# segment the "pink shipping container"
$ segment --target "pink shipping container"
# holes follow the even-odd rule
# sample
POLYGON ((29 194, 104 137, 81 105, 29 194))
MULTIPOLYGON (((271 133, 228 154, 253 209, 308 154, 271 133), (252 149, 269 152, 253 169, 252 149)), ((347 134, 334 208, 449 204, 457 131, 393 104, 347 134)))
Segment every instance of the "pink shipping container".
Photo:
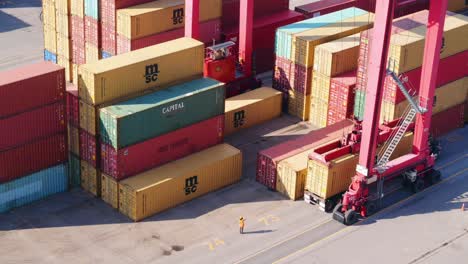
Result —
POLYGON ((0 151, 2 151, 17 146, 29 143, 35 140, 53 135, 62 132, 62 133, 66 132, 66 123, 65 104, 62 100, 58 102, 15 115, 0 119, 0 145, 0 151))
POLYGON ((111 146, 104 144, 101 145, 101 170, 117 180, 121 180, 144 171, 202 150, 220 143, 223 141, 224 123, 224 114, 181 129, 169 133, 122 149, 116 150, 111 146))
POLYGON ((65 73, 64 68, 49 62, 39 62, 11 70, 0 72, 0 118, 33 109, 43 105, 52 103, 65 98, 65 73))
POLYGON ((356 79, 356 72, 352 71, 340 75, 331 79, 330 86, 330 92, 328 105, 328 109, 327 126, 331 125, 341 121, 351 116, 353 112, 354 97, 355 93, 356 79))
MULTIPOLYGON (((172 30, 138 39, 132 40, 118 34, 117 37, 117 54, 121 54, 135 50, 154 45, 176 39, 184 36, 184 28, 180 28, 178 29, 172 30)), ((212 45, 214 39, 217 43, 220 39, 221 35, 221 20, 219 19, 212 20, 200 23, 200 36, 199 40, 209 45, 212 45)))
POLYGON ((15 148, 0 152, 0 182, 6 182, 50 167, 67 161, 68 156, 66 144, 66 134, 58 134, 53 136, 35 141, 15 148))
POLYGON ((84 19, 74 15, 73 15, 70 17, 71 21, 71 36, 72 40, 81 41, 83 41, 84 43, 85 37, 85 28, 84 19))
MULTIPOLYGON (((297 12, 287 10, 256 18, 254 21, 253 30, 253 44, 254 66, 257 73, 273 70, 275 59, 274 51, 275 33, 277 28, 302 20, 304 16, 297 12)), ((235 25, 223 30, 223 39, 227 41, 232 41, 238 44, 239 34, 239 26, 235 25)))
POLYGON ((91 17, 87 16, 85 16, 85 22, 84 20, 85 28, 85 41, 97 47, 101 46, 100 45, 100 32, 101 34, 100 27, 101 23, 100 23, 95 19, 91 17))
POLYGON ((456 106, 448 109, 432 116, 431 125, 431 134, 435 137, 439 137, 444 135, 456 129, 464 126, 465 103, 456 106))
POLYGON ((313 67, 307 68, 301 65, 296 64, 287 59, 277 56, 275 62, 273 84, 273 88, 277 89, 281 91, 286 92, 289 90, 293 90, 301 94, 305 95, 309 95, 311 91, 311 82, 313 67))
POLYGON ((79 65, 84 64, 85 64, 86 60, 85 53, 85 48, 84 44, 85 44, 84 40, 73 40, 72 38, 71 42, 72 50, 72 63, 79 65))
POLYGON ((319 16, 323 15, 344 9, 355 6, 357 0, 322 0, 311 3, 295 7, 295 11, 304 14, 306 18, 310 18, 319 16))
MULTIPOLYGON (((289 9, 289 0, 254 0, 254 18, 256 18, 275 13, 289 9)), ((240 10, 240 0, 223 0, 222 7, 222 19, 223 27, 227 27, 238 26, 239 22, 240 10)))
POLYGON ((115 25, 110 25, 103 23, 101 23, 101 45, 103 50, 108 53, 112 55, 116 55, 117 53, 117 45, 115 25))
POLYGON ((79 127, 79 100, 78 89, 76 85, 69 83, 66 90, 67 94, 66 101, 67 121, 76 127, 79 127))
POLYGON ((256 180, 269 188, 274 190, 276 189, 277 171, 277 164, 282 160, 305 151, 312 150, 313 148, 330 141, 341 137, 346 132, 350 132, 353 126, 351 120, 344 120, 338 123, 311 132, 305 135, 289 141, 280 144, 265 150, 260 151, 257 156, 257 165, 256 180))
MULTIPOLYGON (((451 82, 462 78, 468 75, 468 50, 440 60, 439 65, 439 69, 436 83, 436 87, 442 86, 451 82)), ((404 96, 401 92, 396 83, 390 76, 387 76, 385 81, 384 92, 384 100, 396 104, 405 100, 406 100, 404 96)), ((404 75, 400 78, 417 93, 419 92, 421 76, 421 67, 410 71, 403 74, 404 75)))
POLYGON ((99 142, 95 136, 89 133, 85 130, 80 128, 79 133, 80 149, 79 147, 80 157, 81 159, 86 161, 91 164, 94 168, 97 168, 97 164, 99 164, 100 150, 100 146, 99 142))

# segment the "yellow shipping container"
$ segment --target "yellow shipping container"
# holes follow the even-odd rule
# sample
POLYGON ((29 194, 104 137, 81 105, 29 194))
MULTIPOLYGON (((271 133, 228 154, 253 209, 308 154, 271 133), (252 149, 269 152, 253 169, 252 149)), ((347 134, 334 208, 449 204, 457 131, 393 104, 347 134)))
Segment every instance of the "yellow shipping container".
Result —
POLYGON ((309 119, 310 123, 314 126, 318 128, 322 128, 327 126, 328 110, 328 100, 323 100, 320 98, 311 97, 311 101, 309 119))
POLYGON ((81 78, 79 78, 79 89, 80 97, 88 102, 96 105, 111 101, 121 97, 136 94, 150 88, 158 90, 175 83, 201 76, 203 72, 204 48, 203 43, 190 38, 181 38, 175 40, 152 46, 127 53, 89 64, 81 65, 79 71, 81 78))
POLYGON ((315 71, 313 71, 312 78, 311 92, 311 96, 314 98, 318 98, 324 101, 328 102, 329 98, 329 94, 331 82, 331 77, 323 74, 321 74, 315 71))
POLYGON ((281 112, 282 93, 269 87, 262 87, 246 93, 226 99, 225 104, 225 130, 224 132, 226 136, 243 129, 248 128, 280 116, 281 112))
MULTIPOLYGON (((160 0, 117 10, 117 33, 124 36, 129 39, 136 39, 182 27, 184 26, 185 9, 184 4, 184 0, 160 0)), ((211 20, 221 17, 222 12, 221 9, 222 0, 200 0, 200 22, 211 20)))
POLYGON ((77 16, 81 18, 84 18, 84 1, 86 0, 71 0, 70 7, 71 5, 71 15, 73 15, 77 16))
MULTIPOLYGON (((436 114, 457 105, 461 104, 468 99, 467 95, 468 91, 468 76, 440 87, 436 89, 435 94, 435 105, 431 113, 436 114)), ((381 109, 380 122, 382 123, 385 121, 391 121, 398 118, 402 116, 409 107, 409 103, 406 99, 405 101, 401 102, 396 105, 390 102, 383 101, 381 109)), ((417 96, 413 98, 417 100, 417 96)))
POLYGON ((80 163, 81 171, 81 187, 86 191, 92 194, 97 197, 101 196, 100 195, 101 189, 101 182, 100 171, 87 162, 83 160, 82 159, 80 163))
POLYGON ((57 39, 57 56, 61 56, 67 59, 67 60, 71 58, 70 40, 71 39, 66 36, 61 34, 58 34, 56 35, 57 39))
POLYGON ((101 196, 102 200, 112 206, 113 208, 118 209, 119 204, 118 203, 118 182, 110 176, 106 174, 102 173, 101 176, 101 196))
POLYGON ((239 150, 227 144, 221 144, 194 154, 187 157, 137 175, 119 182, 119 211, 135 221, 138 221, 162 211, 178 205, 210 192, 239 181, 242 173, 242 154, 239 150))
POLYGON ((97 118, 99 118, 98 113, 98 107, 89 104, 80 99, 79 104, 80 118, 79 123, 80 121, 80 127, 88 132, 93 135, 97 135, 99 131, 98 132, 98 127, 97 118))
MULTIPOLYGON (((426 25, 406 31, 402 31, 392 36, 389 54, 389 64, 391 70, 398 74, 402 73, 421 67, 424 51, 426 31, 426 25)), ((468 49, 468 17, 461 14, 451 16, 447 16, 445 21, 443 43, 440 55, 441 59, 445 58, 468 49)))
POLYGON ((84 65, 92 64, 99 61, 100 57, 100 55, 99 48, 96 46, 92 44, 87 42, 86 44, 85 42, 85 55, 86 63, 88 63, 84 65))
POLYGON ((464 0, 449 0, 447 10, 452 11, 460 11, 468 8, 468 1, 464 0))
POLYGON ((282 161, 278 163, 277 170, 277 177, 276 190, 281 193, 288 197, 292 200, 296 200, 304 196, 305 181, 307 174, 307 166, 308 156, 309 150, 293 156, 282 161))
MULTIPOLYGON (((350 183, 352 178, 356 172, 356 166, 358 162, 359 154, 348 154, 330 161, 328 164, 309 159, 307 167, 307 174, 305 188, 309 191, 325 199, 327 199, 348 189, 350 183)), ((391 160, 411 152, 413 139, 413 132, 407 132, 400 142, 391 156, 390 160, 391 160)), ((382 146, 380 146, 377 151, 378 155, 382 146)))
POLYGON ((57 10, 56 15, 56 29, 57 33, 67 37, 67 38, 71 37, 71 27, 70 16, 67 14, 65 14, 59 13, 57 10))
POLYGON ((359 55, 360 38, 360 34, 355 34, 350 36, 319 45, 315 48, 314 57, 314 63, 313 68, 315 72, 322 74, 326 76, 334 77, 340 74, 354 70, 357 68, 357 63, 359 55))
POLYGON ((342 21, 323 27, 317 28, 303 32, 299 34, 296 34, 293 40, 292 53, 295 63, 300 64, 308 68, 313 66, 314 60, 314 55, 315 47, 321 44, 352 35, 372 27, 373 23, 374 15, 371 13, 346 19, 342 21))
POLYGON ((67 14, 69 15, 71 11, 71 2, 75 2, 78 0, 54 0, 55 2, 55 6, 57 11, 61 14, 67 14))
POLYGON ((47 25, 45 25, 44 28, 44 48, 49 51, 55 54, 57 53, 57 41, 55 29, 47 25))
POLYGON ((72 77, 71 74, 71 63, 69 59, 62 56, 57 56, 57 64, 65 68, 65 78, 67 82, 70 82, 72 77))
POLYGON ((56 23, 56 16, 55 5, 54 1, 50 0, 46 0, 42 2, 43 6, 42 15, 43 24, 48 26, 54 30, 52 31, 55 31, 56 23))
POLYGON ((80 147, 79 134, 79 129, 69 124, 68 127, 68 141, 69 151, 78 156, 80 156, 79 147, 80 147))
POLYGON ((71 69, 72 75, 72 83, 76 85, 78 85, 78 65, 72 63, 72 71, 71 69))
POLYGON ((289 91, 288 106, 288 113, 294 116, 298 117, 302 120, 305 121, 309 120, 310 106, 311 95, 304 95, 301 93, 291 90, 289 91))

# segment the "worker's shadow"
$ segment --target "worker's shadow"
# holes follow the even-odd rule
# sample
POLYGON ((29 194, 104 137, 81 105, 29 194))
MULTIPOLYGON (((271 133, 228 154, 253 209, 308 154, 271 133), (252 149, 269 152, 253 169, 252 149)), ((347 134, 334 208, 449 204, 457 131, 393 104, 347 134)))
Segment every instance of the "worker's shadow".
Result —
POLYGON ((277 230, 259 230, 257 231, 244 231, 243 234, 257 234, 268 233, 276 231, 277 230))

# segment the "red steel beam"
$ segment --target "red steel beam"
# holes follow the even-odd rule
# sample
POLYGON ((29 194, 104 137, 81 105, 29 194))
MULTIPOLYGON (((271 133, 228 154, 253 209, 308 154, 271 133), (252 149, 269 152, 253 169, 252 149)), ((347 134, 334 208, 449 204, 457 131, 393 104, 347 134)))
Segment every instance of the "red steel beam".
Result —
POLYGON ((435 92, 440 58, 440 54, 442 51, 443 30, 445 21, 447 6, 447 0, 439 0, 437 1, 430 1, 429 15, 427 27, 423 61, 421 73, 421 79, 419 91, 419 97, 420 105, 427 110, 425 113, 417 115, 415 125, 415 137, 413 143, 413 153, 421 155, 425 157, 429 156, 428 139, 430 131, 434 96, 435 92))
POLYGON ((364 177, 371 176, 375 163, 375 156, 377 143, 380 113, 384 82, 386 76, 388 49, 389 51, 392 23, 394 10, 396 0, 377 0, 376 7, 373 38, 371 40, 368 70, 368 78, 365 105, 365 111, 363 120, 362 139, 357 172, 358 176, 364 177))
POLYGON ((199 4, 200 0, 185 0, 185 37, 191 37, 189 38, 199 39, 199 4))
POLYGON ((243 67, 244 76, 248 77, 251 75, 252 67, 252 42, 253 20, 253 0, 240 0, 240 11, 239 34, 239 61, 243 67))

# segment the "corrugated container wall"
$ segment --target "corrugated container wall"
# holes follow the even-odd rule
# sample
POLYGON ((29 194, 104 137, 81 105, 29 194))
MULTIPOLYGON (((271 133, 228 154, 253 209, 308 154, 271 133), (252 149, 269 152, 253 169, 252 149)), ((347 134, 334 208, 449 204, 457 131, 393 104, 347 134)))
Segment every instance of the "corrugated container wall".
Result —
POLYGON ((107 107, 100 109, 100 134, 102 142, 111 145, 116 149, 118 149, 141 142, 174 130, 220 115, 224 112, 224 84, 209 78, 202 78, 171 87, 160 91, 107 107))
POLYGON ((12 209, 44 198, 53 194, 66 191, 68 187, 67 165, 61 164, 29 175, 0 185, 0 212, 5 212, 12 209))
MULTIPOLYGON (((118 10, 117 13, 117 34, 124 36, 129 39, 136 39, 182 27, 184 26, 185 11, 184 0, 161 0, 118 10)), ((201 22, 207 21, 221 17, 221 0, 204 0, 200 2, 200 13, 199 18, 201 22)))
POLYGON ((108 102, 127 95, 138 93, 150 88, 156 89, 160 89, 172 83, 203 75, 203 70, 204 48, 203 43, 189 38, 181 38, 121 55, 102 60, 95 63, 82 65, 80 68, 81 77, 79 81, 79 88, 80 98, 92 104, 97 105, 108 102))
POLYGON ((168 162, 179 159, 191 154, 220 143, 223 141, 224 115, 221 115, 165 134, 118 150, 107 144, 101 144, 101 170, 108 175, 118 180, 121 180, 168 162))
POLYGON ((81 187, 86 191, 92 194, 98 198, 101 194, 101 174, 99 170, 94 167, 89 163, 83 160, 82 159, 80 163, 81 179, 81 187))
POLYGON ((76 155, 71 153, 70 155, 69 153, 68 164, 68 170, 69 186, 72 188, 81 186, 81 172, 80 161, 79 156, 76 155))
POLYGON ((240 130, 254 126, 280 116, 281 112, 282 93, 267 87, 262 87, 246 93, 226 99, 225 104, 225 135, 227 136, 240 130))
POLYGON ((458 105, 436 114, 432 116, 431 125, 431 134, 435 137, 439 137, 444 135, 458 128, 463 127, 465 116, 464 118, 465 111, 464 106, 465 108, 465 103, 458 105))
POLYGON ((119 211, 135 221, 138 221, 162 211, 239 181, 242 173, 242 156, 241 151, 227 144, 222 144, 157 168, 123 181, 119 183, 119 211))
POLYGON ((102 200, 113 207, 113 208, 118 209, 119 203, 119 193, 118 182, 110 176, 103 173, 101 175, 101 196, 102 200))
POLYGON ((355 6, 355 0, 322 0, 295 7, 295 11, 299 12, 303 14, 308 18, 318 17, 334 12, 355 6))
POLYGON ((49 62, 41 62, 10 70, 0 72, 0 117, 4 117, 12 114, 26 111, 43 105, 52 103, 64 99, 65 95, 65 77, 63 68, 49 62))
POLYGON ((281 193, 288 197, 292 200, 296 200, 304 196, 305 181, 307 174, 307 161, 308 151, 296 155, 286 159, 278 163, 277 174, 276 190, 281 193))
POLYGON ((80 156, 80 138, 79 131, 80 129, 74 126, 69 124, 68 127, 68 138, 67 136, 68 142, 68 147, 69 151, 76 155, 80 156))

